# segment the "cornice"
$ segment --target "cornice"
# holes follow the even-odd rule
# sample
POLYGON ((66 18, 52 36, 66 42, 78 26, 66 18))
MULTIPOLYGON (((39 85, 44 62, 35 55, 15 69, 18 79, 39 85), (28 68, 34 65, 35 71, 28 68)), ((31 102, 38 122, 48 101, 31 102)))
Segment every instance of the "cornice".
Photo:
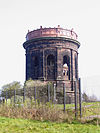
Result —
POLYGON ((42 38, 37 38, 30 40, 27 41, 23 43, 23 47, 26 49, 29 48, 27 47, 31 45, 31 43, 38 43, 45 44, 43 43, 47 41, 47 45, 49 42, 51 45, 50 41, 59 41, 56 43, 60 43, 71 42, 77 45, 79 49, 80 45, 80 43, 76 40, 68 38, 62 37, 40 37, 42 38))

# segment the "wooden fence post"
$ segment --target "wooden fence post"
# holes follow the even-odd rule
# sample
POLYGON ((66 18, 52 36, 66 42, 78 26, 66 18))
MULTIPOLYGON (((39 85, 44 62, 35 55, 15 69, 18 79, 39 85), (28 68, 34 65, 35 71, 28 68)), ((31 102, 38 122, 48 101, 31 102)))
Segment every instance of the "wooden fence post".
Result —
POLYGON ((56 84, 54 84, 54 105, 56 102, 56 84))
POLYGON ((63 85, 63 99, 64 109, 64 113, 66 109, 66 93, 65 86, 65 82, 63 85))
POLYGON ((75 88, 75 118, 77 118, 77 84, 75 80, 74 84, 75 88))
POLYGON ((48 102, 50 102, 50 86, 49 84, 47 88, 48 90, 48 102))
POLYGON ((16 101, 16 90, 14 88, 14 105, 16 101))
POLYGON ((7 89, 6 91, 6 105, 7 103, 7 89))
POLYGON ((34 87, 34 93, 35 105, 36 107, 36 87, 34 87))
POLYGON ((81 93, 81 78, 79 78, 79 101, 80 113, 80 119, 82 116, 82 106, 81 93))
POLYGON ((25 101, 25 88, 23 88, 23 104, 25 101))

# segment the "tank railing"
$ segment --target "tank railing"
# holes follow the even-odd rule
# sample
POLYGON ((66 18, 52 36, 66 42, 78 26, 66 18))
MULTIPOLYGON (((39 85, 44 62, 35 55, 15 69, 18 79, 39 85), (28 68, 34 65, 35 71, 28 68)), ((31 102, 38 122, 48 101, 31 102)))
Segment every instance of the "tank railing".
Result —
POLYGON ((31 31, 28 31, 27 35, 26 36, 26 40, 29 40, 41 37, 63 37, 77 40, 77 36, 78 38, 77 34, 73 31, 73 29, 70 30, 61 28, 43 28, 35 30, 31 31))

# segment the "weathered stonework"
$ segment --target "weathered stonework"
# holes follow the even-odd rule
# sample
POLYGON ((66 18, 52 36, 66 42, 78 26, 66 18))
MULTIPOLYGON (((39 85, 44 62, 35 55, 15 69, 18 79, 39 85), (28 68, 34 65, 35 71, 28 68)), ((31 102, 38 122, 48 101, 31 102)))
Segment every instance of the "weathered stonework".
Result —
POLYGON ((63 87, 63 83, 65 83, 66 87, 66 91, 69 97, 69 101, 73 101, 74 87, 74 81, 77 81, 77 89, 79 88, 78 85, 78 49, 80 45, 80 44, 77 40, 77 36, 75 32, 72 30, 61 29, 59 25, 57 28, 43 28, 41 27, 40 29, 32 31, 27 33, 26 40, 23 45, 26 50, 26 80, 28 80, 30 78, 34 79, 33 80, 37 79, 41 79, 45 81, 52 81, 56 83, 57 87, 57 92, 59 92, 61 91, 63 87), (68 69, 67 75, 64 75, 63 70, 63 65, 67 63, 68 69))

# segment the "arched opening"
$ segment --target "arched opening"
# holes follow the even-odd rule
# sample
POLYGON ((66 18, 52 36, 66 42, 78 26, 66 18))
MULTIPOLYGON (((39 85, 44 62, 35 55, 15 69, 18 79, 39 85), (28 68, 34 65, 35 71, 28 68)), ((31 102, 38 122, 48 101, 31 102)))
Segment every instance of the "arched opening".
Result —
POLYGON ((47 60, 47 79, 55 79, 55 59, 54 55, 48 55, 47 60))
POLYGON ((65 65, 65 63, 68 67, 68 76, 67 74, 69 81, 70 79, 70 57, 67 55, 66 54, 63 58, 63 65, 65 65))
POLYGON ((75 78, 78 79, 78 75, 77 70, 78 72, 77 61, 77 57, 75 55, 75 78))

